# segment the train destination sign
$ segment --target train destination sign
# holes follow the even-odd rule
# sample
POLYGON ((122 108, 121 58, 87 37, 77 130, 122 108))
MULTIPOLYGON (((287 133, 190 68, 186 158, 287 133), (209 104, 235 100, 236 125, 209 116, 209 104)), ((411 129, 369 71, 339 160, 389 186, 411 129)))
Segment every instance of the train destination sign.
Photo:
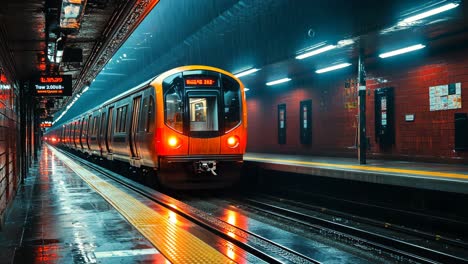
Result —
POLYGON ((53 76, 41 76, 36 79, 32 81, 32 87, 34 90, 36 96, 72 96, 72 75, 55 75, 53 76))
POLYGON ((185 79, 185 85, 188 86, 213 86, 217 85, 217 80, 214 78, 192 78, 188 79, 185 79))

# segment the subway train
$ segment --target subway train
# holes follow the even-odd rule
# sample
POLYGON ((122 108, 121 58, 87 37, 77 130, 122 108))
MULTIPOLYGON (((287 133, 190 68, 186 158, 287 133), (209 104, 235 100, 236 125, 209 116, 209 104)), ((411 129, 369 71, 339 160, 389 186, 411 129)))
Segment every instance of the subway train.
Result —
POLYGON ((247 141, 247 117, 244 87, 241 81, 229 72, 209 66, 192 65, 180 67, 167 71, 136 87, 121 94, 45 133, 48 142, 110 164, 129 168, 147 181, 153 181, 163 186, 176 189, 217 188, 233 185, 239 180, 247 141))

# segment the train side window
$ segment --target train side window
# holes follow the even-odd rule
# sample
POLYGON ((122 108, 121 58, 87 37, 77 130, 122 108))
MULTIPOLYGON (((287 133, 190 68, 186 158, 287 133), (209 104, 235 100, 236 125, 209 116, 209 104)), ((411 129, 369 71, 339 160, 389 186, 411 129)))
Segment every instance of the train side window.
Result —
POLYGON ((114 131, 116 132, 120 132, 120 123, 122 112, 122 108, 120 108, 122 107, 118 108, 116 112, 117 112, 116 115, 116 123, 114 129, 115 127, 114 131))
POLYGON ((123 107, 122 112, 120 126, 120 132, 124 132, 126 131, 126 127, 127 121, 126 123, 127 117, 127 105, 123 107))
POLYGON ((128 107, 126 104, 125 106, 119 107, 117 110, 116 122, 115 131, 119 133, 125 132, 126 130, 126 126, 127 108, 128 107))
POLYGON ((241 117, 241 101, 240 86, 236 81, 229 77, 223 76, 223 83, 224 105, 224 124, 226 133, 233 129, 240 123, 241 117))
POLYGON ((94 116, 93 121, 93 123, 92 136, 95 137, 97 136, 98 118, 97 116, 94 116))
POLYGON ((154 122, 154 97, 152 96, 149 97, 148 108, 146 124, 146 132, 150 133, 153 132, 155 120, 154 122))
POLYGON ((143 98, 143 103, 142 105, 140 119, 141 119, 138 126, 138 131, 141 132, 146 132, 147 119, 148 105, 148 97, 144 97, 146 98, 143 98))

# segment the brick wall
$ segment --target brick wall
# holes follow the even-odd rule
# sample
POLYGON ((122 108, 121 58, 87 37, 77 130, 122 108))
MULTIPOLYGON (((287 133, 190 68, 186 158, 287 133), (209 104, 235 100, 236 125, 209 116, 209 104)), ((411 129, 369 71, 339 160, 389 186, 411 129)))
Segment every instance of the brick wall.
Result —
MULTIPOLYGON (((422 57, 405 60, 382 61, 370 65, 367 70, 367 130, 371 145, 369 152, 370 156, 398 159, 416 159, 425 161, 468 162, 468 151, 460 152, 454 151, 454 113, 461 112, 468 113, 468 50, 459 50, 428 57, 422 57), (381 149, 375 140, 374 129, 374 89, 394 86, 395 100, 395 143, 391 148, 381 149), (462 109, 434 111, 429 111, 429 86, 448 84, 462 82, 462 109), (415 114, 415 122, 405 122, 405 114, 415 114)), ((351 68, 303 79, 294 77, 293 81, 283 86, 259 87, 254 94, 247 95, 247 100, 249 115, 249 133, 248 152, 291 153, 338 156, 357 156, 355 147, 357 128, 357 107, 353 88, 345 88, 345 82, 357 75, 351 68), (299 101, 312 98, 313 124, 313 142, 308 146, 301 145, 299 141, 299 101), (277 105, 285 102, 287 109, 287 142, 284 146, 277 143, 277 105)))
MULTIPOLYGON (((13 198, 19 184, 17 162, 16 158, 17 156, 16 150, 17 150, 16 142, 18 133, 17 129, 16 116, 12 110, 5 107, 4 103, 0 101, 0 220, 2 220, 8 205, 13 198)), ((0 226, 1 228, 1 221, 0 226)))

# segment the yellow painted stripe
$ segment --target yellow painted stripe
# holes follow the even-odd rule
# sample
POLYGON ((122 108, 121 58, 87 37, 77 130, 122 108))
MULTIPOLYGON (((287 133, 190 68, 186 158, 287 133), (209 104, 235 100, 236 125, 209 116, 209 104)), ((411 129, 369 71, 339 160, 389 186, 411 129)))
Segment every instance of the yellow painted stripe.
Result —
POLYGON ((109 183, 96 176, 53 148, 49 146, 53 153, 94 189, 115 208, 144 236, 172 263, 236 263, 230 259, 181 227, 177 226, 171 218, 167 215, 163 216, 140 202, 136 199, 109 183))
POLYGON ((402 169, 379 167, 375 166, 363 165, 351 165, 339 164, 316 162, 302 161, 279 159, 264 158, 250 157, 244 157, 244 160, 251 161, 261 161, 276 162, 293 164, 302 165, 306 165, 324 167, 328 167, 344 169, 351 169, 359 171, 368 171, 383 172, 405 174, 428 176, 441 177, 463 179, 468 179, 468 174, 454 173, 439 172, 420 170, 402 169))

